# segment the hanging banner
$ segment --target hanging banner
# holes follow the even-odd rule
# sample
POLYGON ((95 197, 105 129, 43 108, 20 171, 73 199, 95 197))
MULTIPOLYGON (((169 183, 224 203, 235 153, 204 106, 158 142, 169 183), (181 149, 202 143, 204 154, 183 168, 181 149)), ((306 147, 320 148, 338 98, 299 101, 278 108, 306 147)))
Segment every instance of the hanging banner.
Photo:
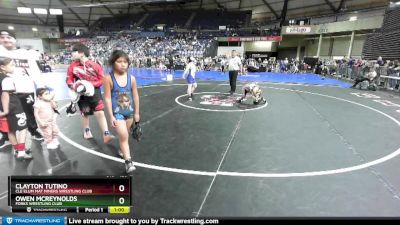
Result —
POLYGON ((301 34, 310 33, 311 31, 311 27, 305 26, 288 26, 290 27, 286 27, 286 33, 289 34, 301 34))
POLYGON ((266 36, 264 37, 228 37, 227 40, 230 41, 282 41, 282 37, 280 36, 266 36))
POLYGON ((86 38, 75 38, 67 39, 61 38, 63 39, 59 39, 57 40, 61 43, 85 43, 89 40, 86 38))

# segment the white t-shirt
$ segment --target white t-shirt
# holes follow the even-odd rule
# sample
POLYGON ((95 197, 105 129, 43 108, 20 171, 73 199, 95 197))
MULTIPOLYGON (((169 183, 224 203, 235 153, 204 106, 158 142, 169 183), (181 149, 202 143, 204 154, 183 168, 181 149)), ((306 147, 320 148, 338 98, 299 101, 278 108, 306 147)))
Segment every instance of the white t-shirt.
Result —
POLYGON ((2 45, 0 45, 0 57, 10 57, 11 59, 10 52, 2 45))
POLYGON ((35 50, 31 49, 32 50, 27 50, 29 55, 35 60, 37 61, 41 59, 41 55, 40 52, 39 52, 35 50))
POLYGON ((30 57, 28 51, 23 49, 19 49, 15 50, 12 50, 12 57, 15 63, 15 70, 13 76, 15 83, 16 93, 35 93, 35 89, 39 87, 45 87, 44 83, 41 77, 41 73, 36 61, 30 57), (35 87, 36 83, 36 88, 35 87))
POLYGON ((231 71, 239 71, 241 66, 242 65, 241 60, 238 56, 233 57, 235 58, 230 58, 228 61, 228 70, 231 71))
POLYGON ((4 78, 1 84, 2 86, 2 90, 4 91, 13 92, 17 89, 15 89, 15 85, 14 81, 12 77, 8 77, 4 78))

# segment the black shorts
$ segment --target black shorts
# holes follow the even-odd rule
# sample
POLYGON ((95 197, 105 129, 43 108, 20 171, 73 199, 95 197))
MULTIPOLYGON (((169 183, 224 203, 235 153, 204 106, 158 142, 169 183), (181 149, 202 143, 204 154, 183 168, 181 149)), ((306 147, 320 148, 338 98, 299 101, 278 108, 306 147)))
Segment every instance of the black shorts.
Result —
POLYGON ((104 110, 104 105, 102 99, 101 91, 100 88, 95 88, 95 92, 93 96, 81 96, 78 102, 78 105, 82 115, 93 115, 94 112, 104 110))
POLYGON ((27 118, 22 106, 20 100, 16 95, 12 94, 10 94, 9 113, 7 116, 7 119, 9 127, 10 132, 15 133, 16 131, 20 131, 26 129, 27 127, 27 118))

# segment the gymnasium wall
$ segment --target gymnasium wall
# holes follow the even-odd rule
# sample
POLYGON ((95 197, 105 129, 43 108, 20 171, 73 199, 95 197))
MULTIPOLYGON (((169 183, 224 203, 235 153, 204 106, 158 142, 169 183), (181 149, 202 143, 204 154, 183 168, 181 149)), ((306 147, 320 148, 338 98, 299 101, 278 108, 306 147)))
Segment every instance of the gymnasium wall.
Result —
POLYGON ((277 50, 278 42, 266 41, 255 41, 251 42, 243 42, 244 44, 244 49, 245 51, 260 52, 276 52, 277 50))
POLYGON ((244 55, 244 46, 242 43, 242 45, 237 47, 229 46, 228 47, 220 46, 218 48, 217 54, 218 56, 223 55, 228 55, 228 56, 230 55, 232 50, 236 50, 239 55, 244 55))
MULTIPOLYGON (((339 57, 347 56, 350 43, 351 35, 347 35, 345 36, 336 36, 323 38, 320 52, 320 56, 324 58, 328 58, 339 57)), ((351 56, 357 58, 361 57, 362 51, 366 36, 364 35, 358 35, 354 37, 353 46, 351 56)), ((317 55, 318 43, 318 37, 311 39, 306 39, 305 44, 305 56, 312 57, 317 55)))
POLYGON ((18 46, 25 49, 30 49, 39 50, 40 53, 43 53, 44 47, 43 49, 43 44, 42 39, 39 38, 35 39, 22 39, 18 38, 17 41, 17 46, 18 46))
POLYGON ((43 41, 43 47, 45 52, 51 54, 59 54, 62 44, 61 46, 57 39, 42 39, 43 41))

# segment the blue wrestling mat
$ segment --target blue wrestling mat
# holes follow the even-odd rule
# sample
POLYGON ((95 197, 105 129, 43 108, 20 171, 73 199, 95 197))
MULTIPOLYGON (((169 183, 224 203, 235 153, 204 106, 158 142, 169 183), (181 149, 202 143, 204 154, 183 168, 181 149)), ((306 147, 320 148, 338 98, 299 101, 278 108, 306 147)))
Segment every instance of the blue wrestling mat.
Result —
MULTIPOLYGON (((322 77, 318 75, 309 73, 297 74, 278 73, 266 72, 256 72, 254 73, 249 73, 245 75, 237 77, 239 81, 247 82, 254 81, 261 82, 282 83, 305 84, 311 85, 334 86, 340 87, 347 88, 351 86, 351 84, 339 80, 328 78, 322 79, 322 77)), ((164 71, 154 69, 140 68, 131 68, 130 71, 134 74, 137 79, 139 86, 147 85, 164 81, 166 81, 166 77, 168 73, 164 71)), ((196 73, 196 80, 201 81, 211 80, 214 81, 229 81, 228 72, 208 71, 200 71, 196 73)), ((183 70, 175 71, 174 70, 173 75, 174 79, 182 79, 183 70)))

